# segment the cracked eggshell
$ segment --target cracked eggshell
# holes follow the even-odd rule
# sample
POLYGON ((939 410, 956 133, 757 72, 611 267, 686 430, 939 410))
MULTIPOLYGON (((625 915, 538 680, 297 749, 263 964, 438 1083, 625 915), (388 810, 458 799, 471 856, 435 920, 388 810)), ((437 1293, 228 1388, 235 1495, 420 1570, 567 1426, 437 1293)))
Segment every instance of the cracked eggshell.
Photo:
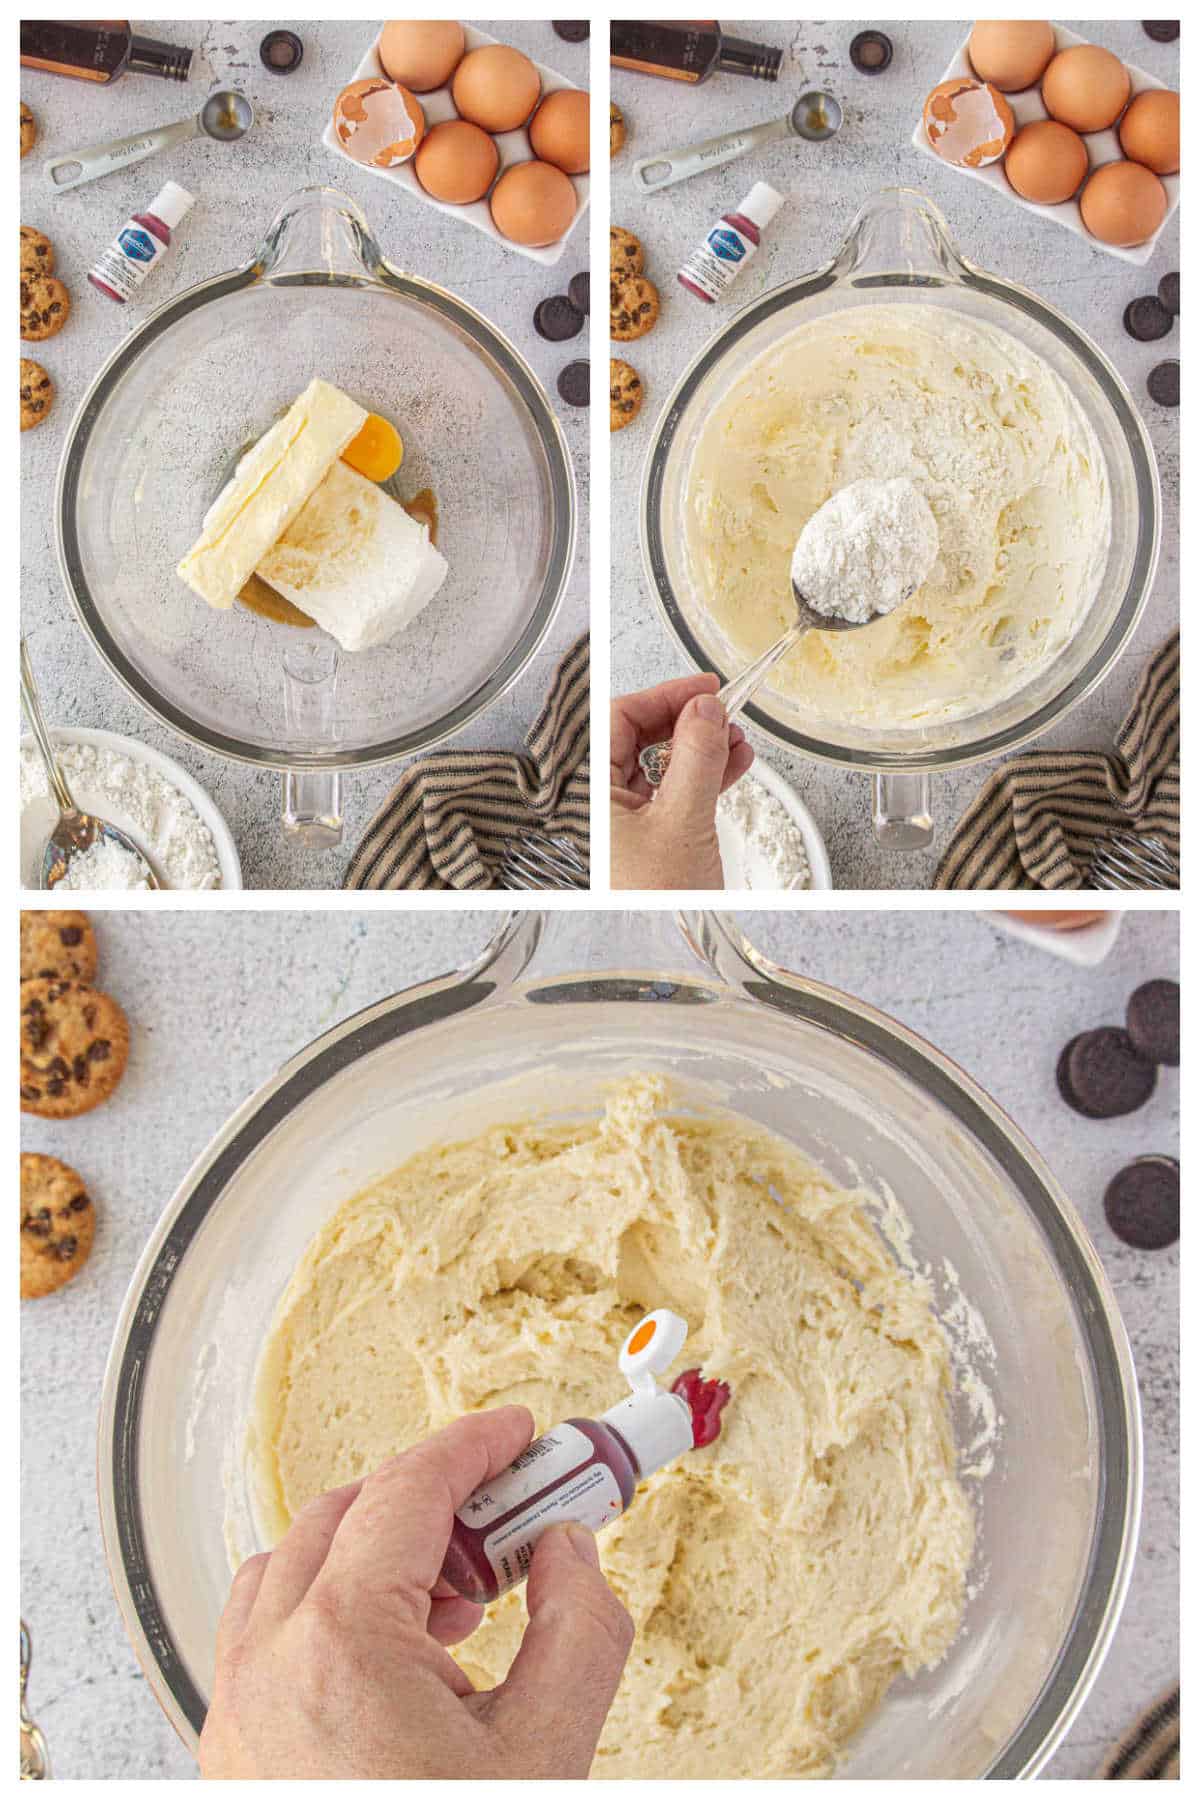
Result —
POLYGON ((413 156, 425 133, 425 120, 422 107, 413 94, 400 84, 381 76, 352 82, 340 92, 334 104, 333 129, 340 145, 352 159, 366 166, 387 169, 402 165, 413 156))
POLYGON ((1007 152, 1015 127, 1014 115, 1008 102, 995 86, 963 76, 940 82, 928 95, 924 104, 923 119, 927 140, 936 154, 951 165, 980 169, 996 162, 1007 152))

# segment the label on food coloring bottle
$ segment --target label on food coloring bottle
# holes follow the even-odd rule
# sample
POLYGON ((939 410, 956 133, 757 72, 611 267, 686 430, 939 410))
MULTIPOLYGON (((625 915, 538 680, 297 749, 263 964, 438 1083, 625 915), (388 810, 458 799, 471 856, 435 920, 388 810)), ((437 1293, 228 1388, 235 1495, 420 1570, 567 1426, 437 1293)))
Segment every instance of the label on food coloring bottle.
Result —
POLYGON ((137 224, 130 223, 98 257, 90 273, 102 283, 127 300, 133 297, 150 271, 170 247, 137 224))
POLYGON ((534 1440, 502 1474, 473 1492, 456 1515, 461 1522, 477 1529, 485 1528, 489 1519, 502 1518, 550 1484, 584 1464, 594 1455, 594 1448, 586 1435, 567 1422, 534 1440))
POLYGON ((759 246, 726 221, 721 221, 711 229, 703 243, 696 249, 683 265, 680 274, 713 301, 723 294, 759 246))
POLYGON ((547 1528, 554 1523, 577 1522, 596 1533, 623 1513, 623 1499, 616 1479, 606 1464, 596 1460, 552 1493, 542 1497, 484 1538, 483 1548, 502 1592, 527 1578, 536 1545, 547 1528))

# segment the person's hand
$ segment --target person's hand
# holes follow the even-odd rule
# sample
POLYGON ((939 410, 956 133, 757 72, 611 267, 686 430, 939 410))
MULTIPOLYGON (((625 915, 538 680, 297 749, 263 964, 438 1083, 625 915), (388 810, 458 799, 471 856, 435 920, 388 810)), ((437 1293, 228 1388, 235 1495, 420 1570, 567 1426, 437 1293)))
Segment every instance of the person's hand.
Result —
POLYGON ((553 1526, 537 1544, 525 1593, 530 1622, 505 1682, 491 1691, 477 1693, 444 1647, 469 1635, 483 1613, 438 1580, 456 1509, 478 1485, 503 1471, 532 1440, 532 1417, 524 1407, 510 1406, 463 1418, 362 1481, 328 1493, 303 1509, 276 1550, 250 1558, 238 1571, 219 1626, 213 1696, 200 1742, 200 1771, 206 1779, 585 1779, 632 1642, 633 1623, 601 1574, 595 1538, 581 1525, 553 1526))
POLYGON ((610 735, 611 882, 614 889, 722 889, 724 880, 716 832, 716 806, 719 795, 748 772, 755 756, 740 727, 728 725, 716 694, 719 678, 710 674, 685 678, 612 701, 610 735), (656 794, 637 765, 643 748, 669 738, 674 741, 669 768, 656 794))

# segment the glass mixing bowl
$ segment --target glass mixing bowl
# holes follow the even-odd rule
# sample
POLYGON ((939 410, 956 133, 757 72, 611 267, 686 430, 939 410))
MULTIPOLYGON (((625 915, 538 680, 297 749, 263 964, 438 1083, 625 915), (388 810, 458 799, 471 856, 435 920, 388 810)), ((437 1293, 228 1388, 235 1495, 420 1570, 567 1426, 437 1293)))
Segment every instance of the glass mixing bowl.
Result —
POLYGON ((387 263, 358 206, 333 189, 307 188, 288 199, 247 265, 199 284, 164 305, 120 345, 96 377, 69 430, 56 495, 59 556, 67 589, 97 650, 132 694, 181 735, 223 756, 310 774, 290 786, 284 815, 316 841, 337 841, 335 770, 409 756, 456 732, 514 684, 550 627, 570 572, 576 533, 575 486, 566 445, 543 387, 499 330, 450 293, 387 263), (261 435, 317 374, 399 425, 405 446, 398 498, 433 489, 449 575, 440 593, 406 632, 369 652, 346 656, 325 633, 275 622, 239 606, 217 613, 190 591, 174 572, 240 449, 261 435))
MULTIPOLYGON (((595 921, 594 957, 555 953, 557 923, 542 913, 513 915, 474 966, 386 999, 317 1039, 239 1109, 194 1167, 167 1208, 138 1266, 119 1320, 104 1384, 98 1440, 102 1529, 118 1603, 150 1683, 182 1737, 194 1748, 210 1691, 216 1623, 230 1583, 229 1552, 257 1548, 252 1486, 242 1446, 258 1358, 278 1300, 308 1240, 343 1200, 432 1140, 471 1134, 522 1112, 594 1117, 606 1082, 634 1071, 667 1071, 683 1103, 726 1105, 784 1136, 839 1179, 894 1195, 911 1220, 915 1258, 931 1265, 935 1301, 947 1308, 966 1295, 995 1351, 983 1375, 1003 1421, 992 1471, 978 1486, 978 1553, 965 1627, 939 1667, 895 1686, 844 1762, 845 1777, 1015 1777, 1035 1774, 1063 1735, 1094 1681, 1118 1619, 1135 1550, 1141 1486, 1140 1420, 1130 1349, 1104 1272, 1075 1212, 1034 1150, 991 1100, 934 1048, 860 1001, 767 964, 727 921, 715 916, 617 915, 595 921)), ((959 1443, 972 1430, 966 1398, 956 1397, 959 1443)))
POLYGON ((898 188, 881 192, 861 208, 839 253, 825 267, 772 290, 746 307, 708 341, 684 373, 661 412, 646 464, 641 502, 641 542, 645 571, 670 629, 695 667, 729 678, 741 666, 699 601, 689 573, 685 537, 689 475, 698 438, 715 407, 753 361, 799 327, 849 308, 917 301, 1001 329, 1033 349, 1060 376, 1094 428, 1107 462, 1113 511, 1112 543, 1098 593, 1070 643, 1019 691, 976 715, 919 728, 871 731, 852 726, 817 737, 804 723, 795 702, 767 687, 746 711, 749 720, 776 742, 820 761, 870 771, 875 779, 874 827, 881 843, 892 848, 916 848, 932 839, 928 777, 936 771, 987 759, 1029 741, 1068 712, 1104 678, 1136 627, 1157 567, 1161 513, 1157 468, 1150 442, 1127 388, 1104 354, 1065 316, 1026 289, 975 267, 960 253, 939 210, 919 192, 898 188))

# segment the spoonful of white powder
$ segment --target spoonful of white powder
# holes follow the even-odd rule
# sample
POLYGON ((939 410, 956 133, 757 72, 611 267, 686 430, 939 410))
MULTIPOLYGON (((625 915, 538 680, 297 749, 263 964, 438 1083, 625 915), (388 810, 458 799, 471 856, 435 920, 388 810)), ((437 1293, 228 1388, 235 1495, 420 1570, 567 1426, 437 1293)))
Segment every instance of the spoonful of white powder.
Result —
MULTIPOLYGON (((732 719, 758 691, 773 668, 809 631, 837 632, 859 629, 886 615, 917 591, 929 576, 940 550, 939 529, 926 499, 908 478, 867 478, 849 484, 830 497, 807 522, 795 546, 791 568, 792 592, 797 611, 796 621, 752 665, 718 692, 728 719, 732 719)), ((650 786, 659 786, 670 763, 670 741, 643 748, 638 761, 650 786)))
POLYGON ((910 479, 901 477, 884 480, 868 478, 850 483, 833 494, 809 519, 796 543, 790 574, 797 598, 824 617, 860 624, 891 612, 925 583, 940 552, 938 528, 928 502, 910 479))

